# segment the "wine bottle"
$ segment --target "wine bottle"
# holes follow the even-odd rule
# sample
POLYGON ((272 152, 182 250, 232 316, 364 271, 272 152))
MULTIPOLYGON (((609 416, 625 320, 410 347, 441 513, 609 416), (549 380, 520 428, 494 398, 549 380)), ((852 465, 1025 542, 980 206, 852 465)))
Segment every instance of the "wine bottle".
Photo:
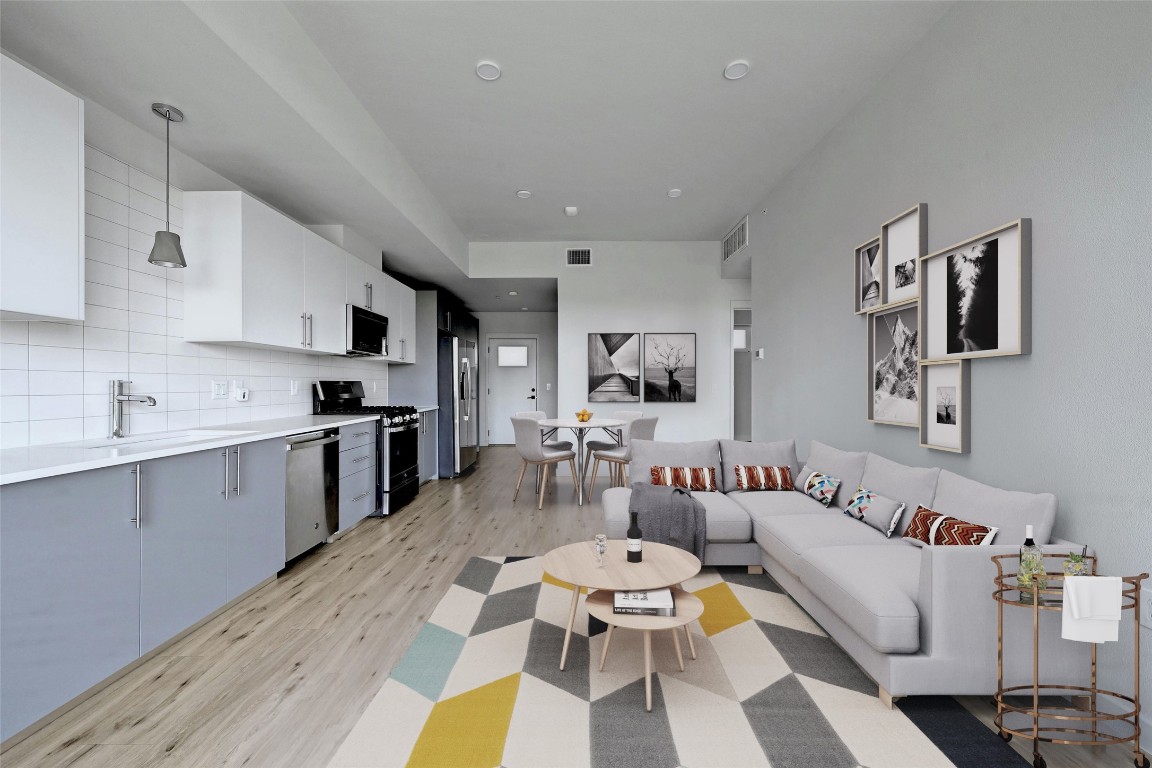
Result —
MULTIPOLYGON (((1040 547, 1035 544, 1033 537, 1033 526, 1026 525, 1026 539, 1020 550, 1017 582, 1020 589, 1020 602, 1031 604, 1033 596, 1033 586, 1041 590, 1047 588, 1047 582, 1043 555, 1040 547)), ((1043 594, 1037 593, 1039 597, 1037 602, 1043 603, 1043 594)))
POLYGON ((627 542, 627 562, 638 563, 642 561, 642 533, 638 523, 638 517, 637 512, 633 511, 630 514, 630 524, 626 534, 627 542))

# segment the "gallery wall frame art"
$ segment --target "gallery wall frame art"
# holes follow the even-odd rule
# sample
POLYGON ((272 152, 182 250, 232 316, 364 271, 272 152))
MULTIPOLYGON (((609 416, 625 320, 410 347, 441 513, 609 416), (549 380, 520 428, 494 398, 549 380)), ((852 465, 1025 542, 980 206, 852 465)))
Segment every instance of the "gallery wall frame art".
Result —
POLYGON ((918 305, 913 303, 874 312, 869 317, 868 348, 868 403, 867 418, 869 422, 917 428, 920 420, 919 381, 918 305))
POLYGON ((920 380, 921 390, 919 440, 921 447, 957 453, 968 453, 970 443, 970 376, 968 360, 962 359, 951 361, 920 362, 920 380))
POLYGON ((1029 219, 1019 219, 924 257, 920 260, 923 279, 920 316, 923 360, 932 361, 1029 354, 1031 338, 1031 224, 1029 219))
POLYGON ((882 303, 881 287, 883 279, 883 266, 880 251, 880 238, 876 237, 871 240, 858 246, 854 251, 854 314, 864 314, 878 308, 882 303))
POLYGON ((697 382, 696 333, 645 333, 644 338, 644 373, 643 389, 645 402, 675 402, 696 403, 697 382))
POLYGON ((588 333, 588 402, 640 402, 640 333, 588 333))
POLYGON ((883 266, 881 293, 882 306, 894 306, 917 300, 920 294, 920 260, 927 252, 927 204, 920 203, 884 223, 881 228, 880 260, 883 266))

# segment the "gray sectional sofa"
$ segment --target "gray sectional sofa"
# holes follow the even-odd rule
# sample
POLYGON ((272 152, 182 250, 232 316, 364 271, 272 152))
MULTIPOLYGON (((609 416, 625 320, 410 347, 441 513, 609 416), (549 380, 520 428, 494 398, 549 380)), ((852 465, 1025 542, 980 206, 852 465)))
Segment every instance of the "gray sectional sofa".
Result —
MULTIPOLYGON (((813 440, 805 467, 839 478, 841 483, 829 508, 803 493, 792 491, 741 491, 736 489, 735 465, 790 466, 794 478, 800 473, 793 440, 760 444, 724 440, 678 443, 635 440, 632 445, 631 481, 650 482, 650 466, 714 467, 722 491, 692 493, 706 507, 707 539, 704 565, 763 567, 878 684, 881 699, 922 694, 992 694, 997 688, 997 604, 992 597, 995 568, 990 556, 1017 552, 1025 537, 1025 525, 1033 525, 1035 541, 1051 552, 1080 551, 1080 545, 1051 540, 1058 505, 1054 495, 1016 492, 991 487, 942 469, 905 466, 873 453, 845 452, 813 440), (991 544, 978 546, 922 546, 902 537, 918 505, 970 522, 1000 528, 991 544), (905 513, 891 538, 842 512, 859 485, 906 505, 905 513)), ((1041 678, 1081 684, 1088 666, 1089 645, 1060 640, 1059 611, 1041 612, 1041 678)), ((1005 685, 1031 683, 1031 611, 1012 607, 1005 610, 1005 685)), ((610 538, 625 538, 631 488, 610 488, 602 495, 606 530, 610 538)))

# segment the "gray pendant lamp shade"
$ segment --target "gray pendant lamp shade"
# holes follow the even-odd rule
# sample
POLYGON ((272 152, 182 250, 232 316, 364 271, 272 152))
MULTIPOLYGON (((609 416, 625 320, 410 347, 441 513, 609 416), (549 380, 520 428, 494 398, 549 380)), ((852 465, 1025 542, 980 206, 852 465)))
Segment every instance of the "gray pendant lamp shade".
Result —
POLYGON ((152 103, 152 111, 166 120, 166 176, 165 180, 166 206, 166 230, 156 232, 154 245, 147 261, 158 266, 172 268, 183 268, 187 266, 182 249, 179 235, 170 231, 169 211, 170 207, 170 126, 172 122, 182 122, 184 115, 179 109, 163 103, 152 103))

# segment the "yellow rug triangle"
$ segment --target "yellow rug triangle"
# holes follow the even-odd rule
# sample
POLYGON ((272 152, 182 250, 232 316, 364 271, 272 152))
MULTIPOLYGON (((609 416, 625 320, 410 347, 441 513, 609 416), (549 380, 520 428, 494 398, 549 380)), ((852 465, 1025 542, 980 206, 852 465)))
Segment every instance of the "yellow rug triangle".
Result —
POLYGON ((744 622, 748 621, 752 618, 725 581, 692 593, 704 603, 704 612, 700 619, 700 623, 706 634, 710 637, 744 622))
POLYGON ((501 764, 506 740, 520 681, 520 672, 437 703, 433 708, 419 736, 408 761, 407 768, 493 768, 501 764))

